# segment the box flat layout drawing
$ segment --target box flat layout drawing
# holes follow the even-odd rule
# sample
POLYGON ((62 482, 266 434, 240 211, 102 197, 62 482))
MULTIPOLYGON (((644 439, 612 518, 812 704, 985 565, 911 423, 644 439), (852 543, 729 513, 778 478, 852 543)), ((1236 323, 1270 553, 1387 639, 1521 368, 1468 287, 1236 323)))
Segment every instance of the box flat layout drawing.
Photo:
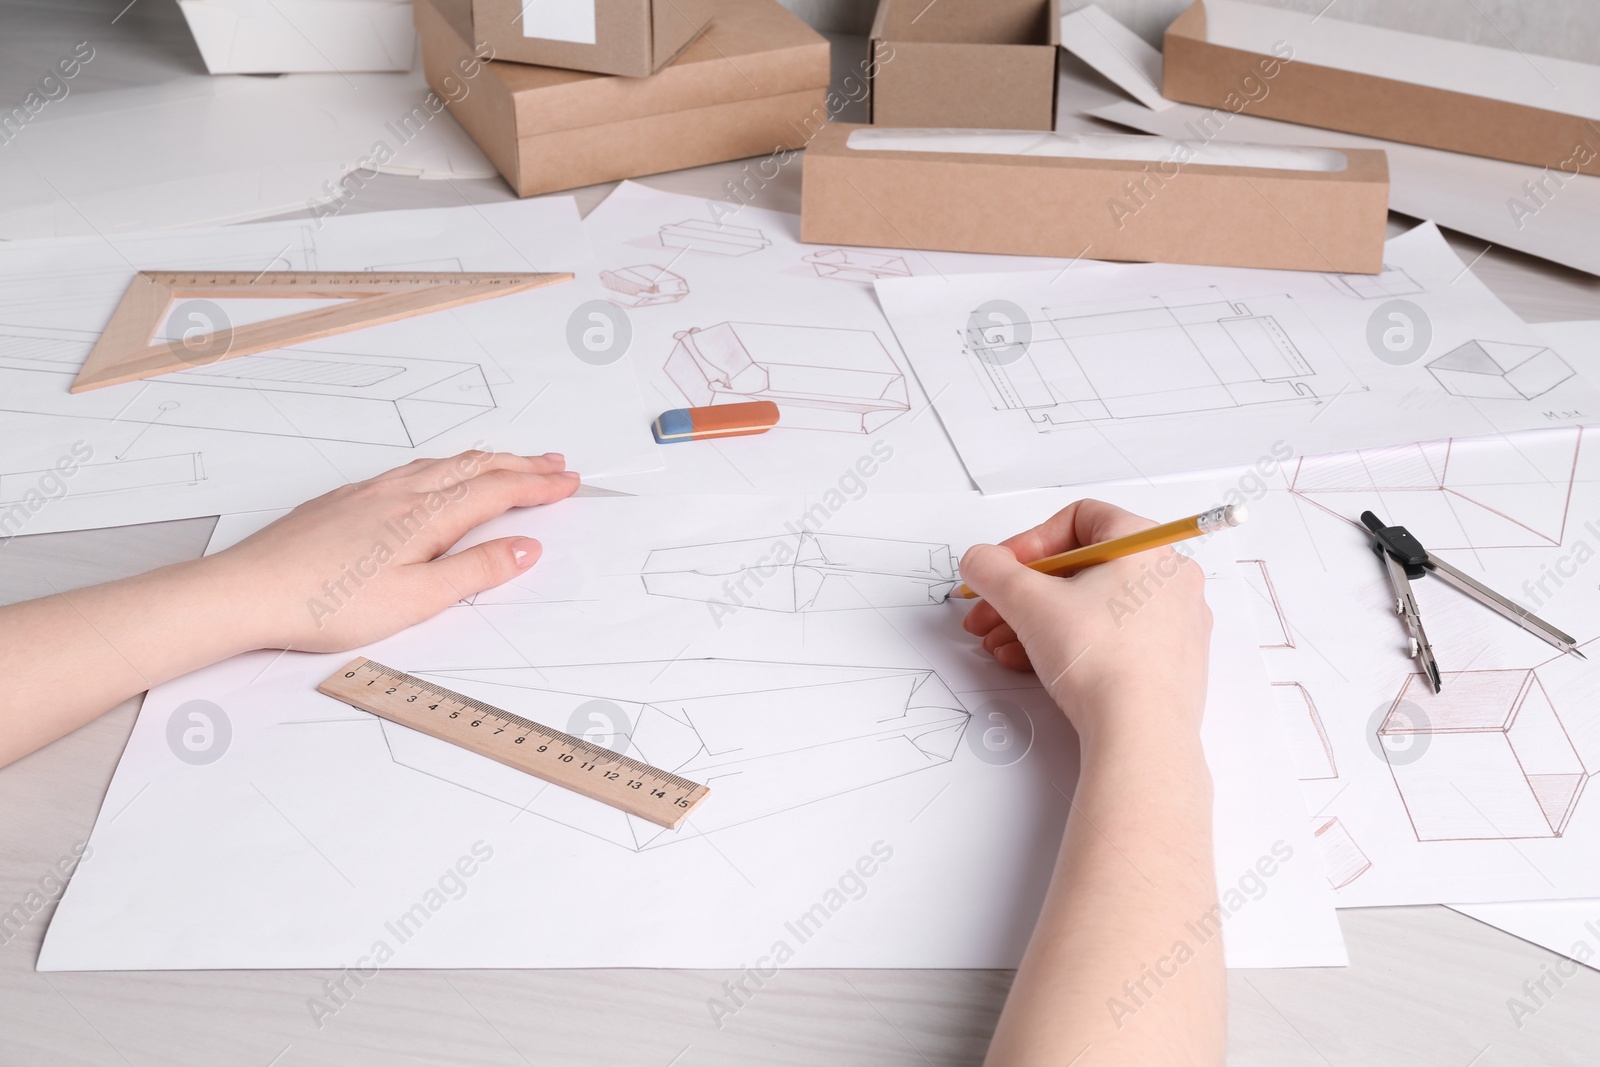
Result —
POLYGON ((1054 128, 1059 36, 1059 0, 988 0, 935 4, 922 0, 879 0, 871 33, 875 66, 871 79, 872 122, 876 125, 1050 130, 1054 128))
POLYGON ((472 0, 471 9, 475 41, 489 44, 497 57, 522 63, 644 78, 660 69, 686 48, 714 18, 717 7, 715 0, 472 0))
POLYGON ((1600 174, 1600 66, 1413 34, 1230 0, 1197 0, 1165 31, 1163 95, 1171 100, 1553 169, 1552 187, 1579 174, 1600 174))
POLYGON ((526 196, 802 147, 827 118, 826 96, 830 75, 829 43, 774 0, 714 0, 716 21, 671 63, 650 78, 628 78, 502 61, 483 63, 479 56, 493 54, 474 37, 469 0, 416 0, 414 7, 427 79, 518 195, 526 196))
POLYGON ((1342 170, 1296 170, 1191 164, 1168 168, 1147 161, 970 152, 877 150, 851 147, 852 132, 869 128, 834 123, 817 136, 808 148, 803 180, 801 237, 810 243, 1377 274, 1381 269, 1388 200, 1388 164, 1382 151, 1346 150, 1342 170))

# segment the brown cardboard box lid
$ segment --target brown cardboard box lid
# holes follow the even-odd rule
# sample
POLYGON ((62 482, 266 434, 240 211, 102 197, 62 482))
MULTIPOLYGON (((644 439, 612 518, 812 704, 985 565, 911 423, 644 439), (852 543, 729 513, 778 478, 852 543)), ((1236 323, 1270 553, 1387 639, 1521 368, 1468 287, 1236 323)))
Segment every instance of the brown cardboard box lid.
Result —
POLYGON ((1529 57, 1513 50, 1441 39, 1234 0, 1196 0, 1166 30, 1163 94, 1174 100, 1238 110, 1226 100, 1230 94, 1241 99, 1252 83, 1270 79, 1270 92, 1250 97, 1248 105, 1256 115, 1431 147, 1583 173, 1600 173, 1593 134, 1600 133, 1600 66, 1547 57, 1529 57), (1263 79, 1254 76, 1261 62, 1279 63, 1280 71, 1263 79))
MULTIPOLYGON (((510 98, 518 138, 827 87, 830 77, 828 41, 783 7, 768 0, 715 0, 716 17, 705 33, 670 64, 649 78, 632 78, 498 61, 490 63, 479 77, 492 79, 510 98)), ((416 0, 430 5, 466 47, 472 48, 471 0, 416 0)))

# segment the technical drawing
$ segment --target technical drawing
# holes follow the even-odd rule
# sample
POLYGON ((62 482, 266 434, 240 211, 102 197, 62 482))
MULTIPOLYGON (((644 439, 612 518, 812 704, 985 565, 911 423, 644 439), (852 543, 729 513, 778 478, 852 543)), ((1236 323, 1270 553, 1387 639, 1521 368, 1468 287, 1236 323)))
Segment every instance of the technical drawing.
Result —
POLYGON ((910 410, 909 395, 904 373, 873 331, 822 327, 726 322, 704 329, 694 328, 675 334, 676 343, 664 366, 667 374, 695 407, 763 400, 777 403, 781 415, 779 429, 808 429, 871 434, 910 410))
POLYGON ((1299 682, 1272 682, 1272 689, 1285 725, 1297 770, 1297 777, 1303 781, 1334 779, 1338 777, 1334 753, 1321 717, 1309 691, 1299 682))
POLYGON ((832 249, 803 256, 803 262, 809 264, 818 277, 830 279, 869 283, 878 278, 911 277, 912 272, 905 259, 900 256, 861 249, 832 249))
POLYGON ((1339 274, 1324 274, 1325 279, 1339 292, 1363 300, 1384 299, 1419 294, 1425 291, 1423 287, 1411 278, 1405 270, 1385 265, 1379 275, 1339 274))
POLYGON ((175 485, 194 485, 206 479, 202 454, 197 452, 135 459, 118 459, 80 464, 67 476, 55 468, 18 472, 0 472, 0 505, 21 502, 28 494, 40 492, 41 479, 51 476, 59 477, 67 493, 75 497, 175 485))
POLYGON ((1443 675, 1443 691, 1436 694, 1422 673, 1408 676, 1378 731, 1379 738, 1405 738, 1397 750, 1412 753, 1426 743, 1419 757, 1396 758, 1389 745, 1380 744, 1418 841, 1550 838, 1563 836, 1589 775, 1535 670, 1471 670, 1443 675))
POLYGON ((1561 546, 1564 539, 1584 431, 1580 427, 1545 430, 1518 441, 1514 459, 1491 443, 1449 440, 1300 458, 1290 479, 1290 492, 1326 513, 1364 531, 1356 516, 1379 503, 1390 520, 1416 530, 1430 545, 1443 550, 1561 546))
POLYGON ((1348 885, 1372 867, 1371 861, 1360 848, 1339 819, 1333 818, 1312 818, 1313 835, 1321 847, 1324 860, 1326 875, 1332 888, 1338 890, 1348 885))
POLYGON ((73 331, 29 329, 0 326, 0 410, 361 443, 413 448, 497 407, 480 365, 475 363, 295 349, 293 355, 255 355, 193 368, 146 380, 131 401, 121 393, 68 395, 67 386, 95 341, 94 335, 73 331), (40 390, 11 375, 62 375, 60 389, 40 390))
POLYGON ((1259 642, 1258 647, 1265 649, 1287 649, 1295 647, 1293 632, 1272 581, 1266 560, 1258 559, 1239 560, 1242 576, 1253 593, 1252 606, 1259 642))
POLYGON ((643 574, 645 591, 653 595, 786 612, 797 612, 916 606, 942 602, 960 581, 949 545, 844 535, 805 532, 761 538, 653 550, 647 558, 643 574))
POLYGON ((684 249, 691 252, 728 257, 744 256, 767 248, 772 242, 757 228, 700 220, 686 220, 681 222, 664 225, 659 230, 659 243, 665 247, 684 249))
POLYGON ((1276 314, 1255 313, 1250 305, 1224 299, 1174 307, 1152 297, 1131 308, 1059 316, 1046 309, 1044 320, 989 334, 975 327, 966 331, 966 347, 994 409, 1024 411, 1040 433, 1092 421, 1181 414, 1286 401, 1317 402, 1318 375, 1276 314))
POLYGON ((672 832, 560 788, 550 788, 520 772, 431 737, 383 722, 385 740, 395 762, 636 852, 774 815, 951 762, 970 715, 933 670, 819 665, 705 658, 680 660, 505 668, 418 671, 419 675, 529 719, 563 729, 577 708, 595 699, 610 701, 628 722, 627 738, 614 738, 616 751, 707 785, 712 790, 684 830, 672 832))
POLYGON ((601 271, 599 278, 603 286, 615 294, 610 300, 626 307, 644 307, 675 303, 683 299, 690 291, 688 283, 683 277, 667 269, 648 264, 601 271))
POLYGON ((1465 398, 1529 400, 1543 395, 1574 376, 1576 371, 1551 349, 1543 346, 1474 339, 1428 362, 1426 366, 1446 393, 1465 398))

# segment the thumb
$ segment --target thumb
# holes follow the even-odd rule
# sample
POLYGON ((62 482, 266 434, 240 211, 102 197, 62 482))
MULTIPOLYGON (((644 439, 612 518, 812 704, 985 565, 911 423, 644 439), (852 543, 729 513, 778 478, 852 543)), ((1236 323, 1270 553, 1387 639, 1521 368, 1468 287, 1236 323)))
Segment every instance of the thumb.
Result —
POLYGON ((501 585, 523 573, 534 565, 542 554, 542 545, 535 539, 524 537, 508 537, 486 542, 422 565, 425 574, 450 590, 452 599, 462 599, 501 585))
POLYGON ((962 580, 993 607, 1019 633, 1028 628, 1037 605, 1048 592, 1055 579, 1031 569, 1019 562, 1012 550, 1004 546, 978 545, 970 548, 961 561, 959 569, 962 580))

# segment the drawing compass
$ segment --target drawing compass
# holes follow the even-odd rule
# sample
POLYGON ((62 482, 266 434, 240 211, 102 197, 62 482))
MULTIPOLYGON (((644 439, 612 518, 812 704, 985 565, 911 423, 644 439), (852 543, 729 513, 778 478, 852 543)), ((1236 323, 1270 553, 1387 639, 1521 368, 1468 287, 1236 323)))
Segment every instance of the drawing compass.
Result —
POLYGON ((1405 527, 1385 525, 1374 513, 1367 511, 1359 517, 1372 536, 1374 550, 1384 564, 1394 593, 1396 612, 1403 620, 1410 635, 1410 655, 1422 665, 1436 693, 1442 689, 1440 671, 1424 629, 1410 580, 1431 574, 1563 652, 1586 658, 1577 648, 1575 639, 1432 554, 1405 527))

